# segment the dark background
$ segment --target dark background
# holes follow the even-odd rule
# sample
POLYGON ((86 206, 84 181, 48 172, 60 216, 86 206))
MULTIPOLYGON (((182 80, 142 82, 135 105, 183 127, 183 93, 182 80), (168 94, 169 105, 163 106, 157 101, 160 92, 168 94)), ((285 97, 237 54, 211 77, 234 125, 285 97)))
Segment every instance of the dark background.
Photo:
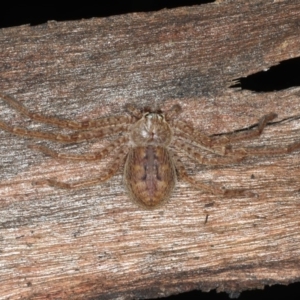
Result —
MULTIPOLYGON (((177 7, 208 3, 214 1, 202 0, 195 1, 187 0, 133 0, 129 1, 111 0, 105 3, 96 3, 90 4, 82 2, 76 3, 69 2, 69 4, 63 6, 49 2, 30 4, 25 1, 19 3, 5 1, 5 5, 1 4, 0 17, 0 28, 16 26, 27 24, 36 25, 44 23, 50 20, 62 21, 71 20, 76 20, 95 17, 104 17, 132 12, 137 12, 142 11, 146 12, 159 10, 165 8, 173 8, 177 7)), ((258 73, 247 78, 242 78, 239 85, 243 88, 261 92, 284 89, 291 86, 300 85, 299 73, 300 67, 300 59, 296 58, 284 62, 279 66, 271 68, 270 71, 258 73)), ((296 299, 300 299, 300 283, 295 283, 288 286, 277 285, 260 290, 247 291, 240 294, 239 300, 253 299, 257 300, 264 299, 287 299, 291 300, 296 299)), ((209 299, 220 300, 224 300, 237 297, 239 295, 229 295, 225 293, 216 293, 214 290, 209 293, 203 293, 199 291, 194 291, 162 299, 177 300, 186 299, 200 299, 205 300, 209 299)))

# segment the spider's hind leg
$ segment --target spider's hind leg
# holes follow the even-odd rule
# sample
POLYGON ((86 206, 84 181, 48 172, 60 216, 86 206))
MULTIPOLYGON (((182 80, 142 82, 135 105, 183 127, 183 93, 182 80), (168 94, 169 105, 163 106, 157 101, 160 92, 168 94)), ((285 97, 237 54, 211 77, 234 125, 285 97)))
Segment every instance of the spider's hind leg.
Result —
POLYGON ((172 154, 176 168, 177 171, 181 179, 191 184, 192 186, 209 193, 216 195, 221 195, 225 197, 234 197, 241 196, 252 197, 256 196, 256 194, 248 190, 244 189, 223 189, 218 186, 215 186, 202 183, 196 180, 190 176, 188 175, 182 162, 179 157, 174 153, 172 153, 172 154))
POLYGON ((79 181, 75 182, 71 182, 71 183, 59 181, 55 179, 44 179, 38 180, 32 183, 38 185, 43 184, 64 189, 73 189, 82 188, 99 184, 104 182, 108 180, 113 176, 114 176, 123 162, 124 158, 126 157, 127 151, 127 147, 122 147, 118 152, 113 158, 113 162, 111 166, 100 176, 99 177, 86 179, 79 181))

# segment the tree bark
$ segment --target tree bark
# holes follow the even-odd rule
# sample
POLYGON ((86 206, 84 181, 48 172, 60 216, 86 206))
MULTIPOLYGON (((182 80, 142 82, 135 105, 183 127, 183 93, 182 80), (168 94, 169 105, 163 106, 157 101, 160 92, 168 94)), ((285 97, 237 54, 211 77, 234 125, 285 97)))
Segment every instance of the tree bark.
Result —
MULTIPOLYGON (((0 187, 1 250, 0 255, 0 299, 124 299, 161 297, 195 289, 224 291, 231 293, 280 283, 285 284, 297 281, 300 277, 299 151, 290 154, 250 157, 240 163, 221 166, 203 166, 184 158, 189 174, 200 181, 230 188, 244 188, 253 191, 258 197, 241 197, 229 198, 207 194, 179 180, 169 202, 155 210, 144 210, 130 201, 122 183, 122 169, 110 180, 102 184, 77 190, 67 190, 31 184, 36 180, 53 177, 68 182, 95 176, 103 171, 110 162, 110 156, 96 163, 78 163, 50 158, 27 147, 40 141, 14 135, 0 131, 1 178, 0 187)), ((268 93, 257 93, 229 88, 235 79, 264 70, 283 61, 300 55, 300 4, 298 0, 274 1, 238 1, 234 0, 149 13, 137 13, 107 18, 58 23, 52 21, 36 27, 24 26, 0 30, 0 89, 2 93, 11 95, 32 111, 63 119, 82 120, 124 114, 124 104, 131 103, 140 108, 150 107, 164 110, 179 102, 183 109, 180 119, 188 122, 205 134, 214 135, 249 127, 270 111, 277 113, 279 117, 268 126, 260 138, 239 143, 235 147, 261 146, 280 147, 300 140, 299 87, 268 93)), ((70 131, 32 122, 1 100, 1 119, 10 125, 61 133, 70 131)), ((77 153, 94 151, 106 145, 108 139, 79 144, 63 145, 53 142, 41 142, 58 151, 77 153)))

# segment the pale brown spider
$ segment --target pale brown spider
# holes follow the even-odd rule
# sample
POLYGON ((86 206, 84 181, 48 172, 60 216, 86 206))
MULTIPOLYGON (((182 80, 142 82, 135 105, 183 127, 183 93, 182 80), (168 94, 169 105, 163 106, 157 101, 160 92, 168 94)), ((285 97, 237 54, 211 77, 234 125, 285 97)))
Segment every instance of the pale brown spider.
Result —
POLYGON ((175 151, 182 150, 191 158, 202 164, 209 165, 221 165, 239 162, 249 155, 264 155, 288 153, 300 148, 300 142, 294 143, 286 147, 276 148, 245 148, 232 149, 231 142, 259 137, 267 123, 274 119, 277 115, 273 113, 263 116, 255 128, 245 131, 225 134, 221 137, 210 137, 196 130, 187 123, 176 119, 181 110, 180 105, 175 105, 166 113, 150 111, 141 112, 131 105, 127 105, 126 109, 129 115, 113 116, 91 121, 78 122, 58 119, 53 117, 48 117, 28 111, 22 104, 9 96, 0 93, 0 97, 18 111, 33 120, 63 128, 78 130, 74 133, 66 135, 31 130, 21 127, 12 127, 0 121, 0 128, 13 134, 32 138, 50 140, 65 143, 77 143, 110 135, 118 136, 103 150, 89 154, 68 154, 56 152, 47 147, 38 145, 31 145, 30 147, 40 151, 49 156, 62 159, 92 161, 99 160, 108 155, 115 149, 119 149, 113 160, 114 162, 110 169, 96 178, 86 180, 73 183, 67 183, 49 179, 42 181, 51 186, 70 189, 84 187, 104 182, 111 178, 115 174, 126 158, 124 170, 124 182, 130 198, 139 204, 147 208, 155 208, 168 200, 175 186, 177 175, 197 188, 213 194, 228 196, 237 196, 242 195, 253 196, 254 194, 244 189, 224 189, 220 187, 201 183, 188 175, 181 160, 175 151), (212 156, 202 156, 203 151, 213 154, 212 156))

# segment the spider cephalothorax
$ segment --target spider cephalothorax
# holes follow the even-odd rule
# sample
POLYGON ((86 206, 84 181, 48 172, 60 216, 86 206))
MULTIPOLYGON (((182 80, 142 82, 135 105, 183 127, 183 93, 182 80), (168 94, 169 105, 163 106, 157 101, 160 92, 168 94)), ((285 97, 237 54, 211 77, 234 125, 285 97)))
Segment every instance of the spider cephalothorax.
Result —
POLYGON ((129 134, 129 138, 131 143, 133 147, 138 146, 146 146, 150 145, 155 146, 162 146, 167 147, 171 142, 173 134, 169 124, 167 123, 163 114, 153 113, 145 113, 138 121, 131 126, 129 134))

